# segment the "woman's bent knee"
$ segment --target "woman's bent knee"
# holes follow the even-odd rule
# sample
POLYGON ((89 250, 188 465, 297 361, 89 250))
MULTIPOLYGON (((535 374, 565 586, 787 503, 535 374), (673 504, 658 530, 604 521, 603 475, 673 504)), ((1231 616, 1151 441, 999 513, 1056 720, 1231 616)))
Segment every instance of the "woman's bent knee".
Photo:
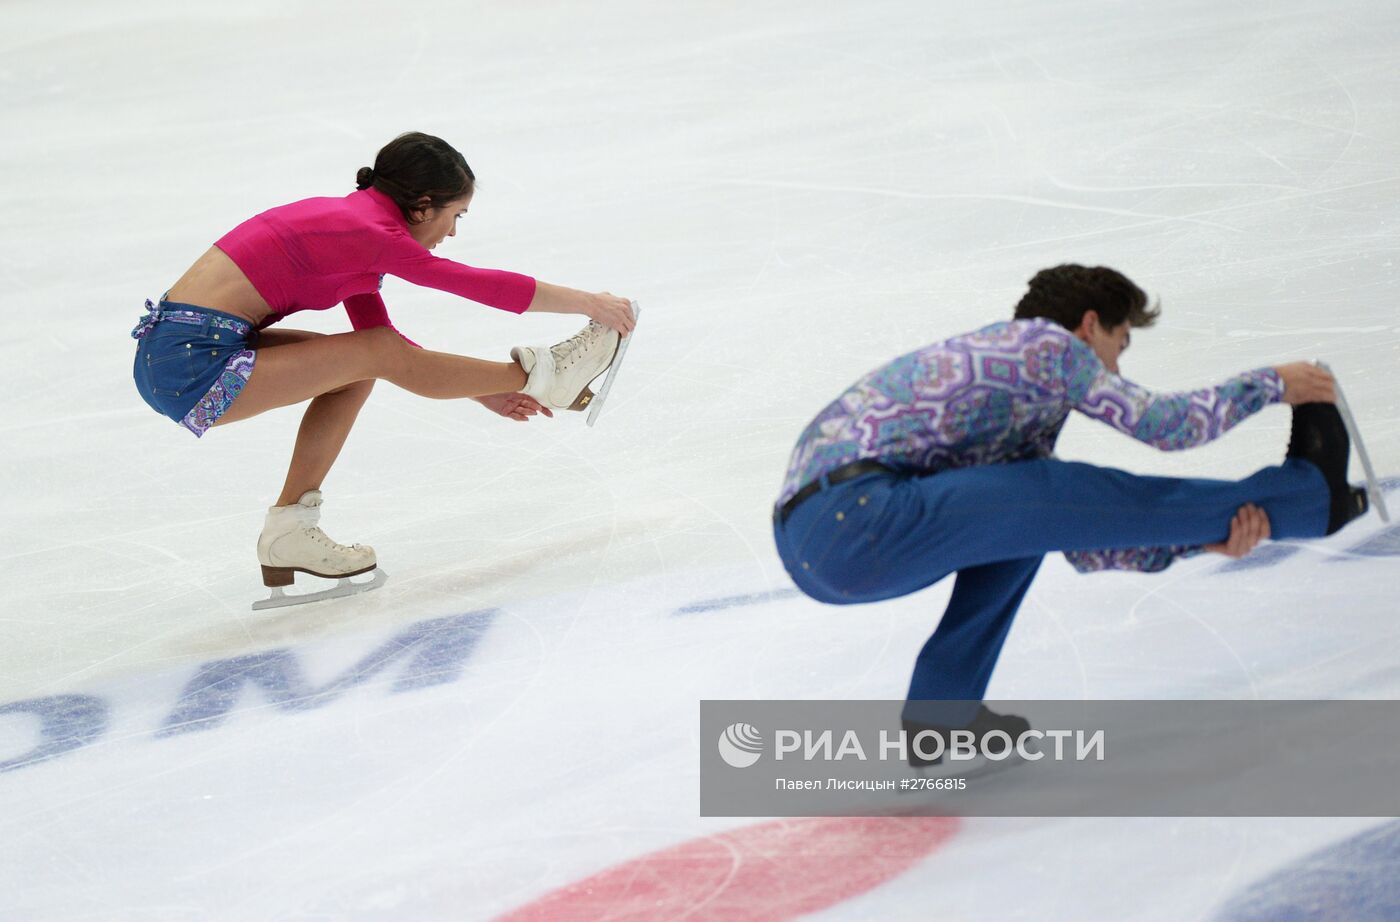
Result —
POLYGON ((344 394, 352 397, 363 403, 369 397, 375 383, 375 379, 365 379, 347 384, 327 393, 336 394, 344 394))
POLYGON ((365 348, 365 364, 372 373, 372 377, 392 379, 399 375, 414 350, 400 334, 391 327, 373 327, 358 331, 353 334, 365 348))

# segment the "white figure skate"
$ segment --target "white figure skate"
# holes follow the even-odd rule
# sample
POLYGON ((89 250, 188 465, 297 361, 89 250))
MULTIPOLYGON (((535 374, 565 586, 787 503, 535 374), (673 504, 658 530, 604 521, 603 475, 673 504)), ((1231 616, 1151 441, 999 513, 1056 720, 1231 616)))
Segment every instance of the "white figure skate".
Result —
POLYGON ((1365 476, 1367 493, 1371 507, 1375 509, 1383 523, 1389 523, 1390 519, 1380 486, 1375 475, 1354 417, 1346 401, 1339 382, 1329 366, 1321 360, 1315 360, 1316 365, 1333 376, 1336 406, 1344 424, 1351 442, 1357 453, 1365 476))
POLYGON ((600 393, 604 399, 609 390, 627 341, 615 331, 593 320, 581 331, 569 339, 550 347, 516 347, 511 350, 511 357, 518 362, 528 375, 527 385, 521 391, 553 409, 583 410, 592 404, 596 407, 590 413, 590 421, 595 418, 601 403, 590 386, 599 376, 608 373, 600 393))
POLYGON ((308 491, 301 496, 295 505, 270 507, 257 546, 264 584, 273 589, 269 598, 253 602, 253 611, 343 597, 378 588, 387 581, 387 574, 378 568, 375 553, 371 547, 359 545, 346 546, 334 542, 318 526, 322 494, 318 491, 308 491), (337 585, 327 590, 288 596, 282 589, 293 584, 296 572, 337 580, 337 585), (372 571, 373 579, 354 583, 349 577, 372 571))

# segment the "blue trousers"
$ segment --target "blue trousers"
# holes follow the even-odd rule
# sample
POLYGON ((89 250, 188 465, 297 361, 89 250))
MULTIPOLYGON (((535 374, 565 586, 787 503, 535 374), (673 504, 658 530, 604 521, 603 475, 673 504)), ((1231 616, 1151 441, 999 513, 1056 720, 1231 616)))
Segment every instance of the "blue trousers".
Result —
POLYGON ((800 504, 784 522, 775 517, 775 539, 785 568, 802 591, 818 601, 836 604, 872 602, 910 594, 957 572, 952 595, 941 621, 917 657, 908 700, 980 702, 1015 615, 1046 552, 1206 544, 1226 540, 1231 518, 1242 505, 1253 502, 1267 513, 1273 538, 1311 538, 1325 535, 1330 495, 1321 471, 1306 461, 1292 459, 1237 481, 1142 476, 1081 463, 1048 459, 958 469, 927 475, 872 473, 825 488, 800 504))

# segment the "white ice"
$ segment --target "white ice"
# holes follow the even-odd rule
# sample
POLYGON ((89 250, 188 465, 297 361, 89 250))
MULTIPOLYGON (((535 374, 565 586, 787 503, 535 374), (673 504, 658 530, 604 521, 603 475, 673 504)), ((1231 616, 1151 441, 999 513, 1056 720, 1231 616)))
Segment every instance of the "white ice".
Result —
MULTIPOLYGON (((698 818, 697 701, 707 698, 898 698, 950 585, 896 601, 838 610, 792 595, 770 539, 769 510, 793 440, 810 416, 865 370, 909 348, 1005 317, 1034 270, 1068 260, 1118 267, 1162 299, 1162 322, 1134 337, 1124 373, 1161 390, 1206 386, 1244 369, 1320 355, 1339 372, 1381 474, 1399 475, 1400 9, 1392 2, 952 3, 529 2, 517 4, 11 0, 0 7, 0 447, 5 526, 0 533, 0 705, 78 695, 109 708, 100 737, 51 759, 0 774, 0 919, 492 919, 618 864, 754 822, 698 818), (382 143, 413 128, 442 135, 463 150, 481 181, 469 219, 438 254, 638 299, 645 317, 602 419, 506 422, 467 402, 431 402, 379 385, 326 486, 325 527, 338 540, 373 543, 393 579, 377 593, 306 608, 251 614, 261 589, 252 543, 281 482, 300 412, 287 409, 195 439, 145 407, 129 381, 134 320, 216 238, 255 211, 311 195, 343 195, 382 143), (424 623, 456 625, 468 656, 421 688, 397 689, 400 662, 297 711, 245 686, 220 726, 160 733, 203 664, 285 651, 314 688, 424 623), (714 599, 752 594, 749 603, 684 613, 714 599)), ((1078 576, 1058 557, 1046 562, 1013 630, 990 690, 998 698, 1393 698, 1400 694, 1395 536, 1372 517, 1269 566, 1221 573, 1222 558, 1183 561, 1164 574, 1078 576)), ((1320 819, 968 819, 946 843, 878 887, 819 911, 820 919, 1202 919, 1286 863, 1383 821, 1320 819)), ((1206 449, 1166 456, 1077 418, 1059 442, 1062 456, 1154 473, 1237 477, 1281 457, 1289 414, 1272 407, 1206 449)), ((432 348, 488 356, 572 333, 573 318, 512 316, 389 279, 384 290, 400 329, 432 348)), ((33 715, 0 712, 0 763, 36 745, 33 715)), ((810 881, 791 873, 736 918, 775 918, 810 881)), ((287 324, 330 332, 348 328, 335 309, 287 324)), ((659 918, 712 918, 700 899, 659 918)))

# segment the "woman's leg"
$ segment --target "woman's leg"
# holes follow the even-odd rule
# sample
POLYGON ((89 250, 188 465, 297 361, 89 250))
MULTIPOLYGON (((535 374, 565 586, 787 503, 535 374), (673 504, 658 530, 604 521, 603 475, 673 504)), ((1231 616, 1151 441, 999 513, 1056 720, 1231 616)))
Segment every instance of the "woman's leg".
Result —
POLYGON ((218 422, 224 424, 250 418, 266 411, 320 397, 358 382, 383 379, 427 398, 446 399, 515 392, 526 386, 527 375, 516 362, 500 363, 420 349, 411 345, 390 328, 382 327, 346 333, 302 338, 289 335, 298 331, 267 331, 262 336, 253 371, 245 387, 218 422))
POLYGON ((320 489, 324 478, 337 458, 360 411, 373 387, 373 379, 353 383, 314 398, 308 406, 298 432, 284 487, 275 505, 282 506, 296 503, 305 492, 320 489))
MULTIPOLYGON (((282 491, 275 504, 280 507, 293 504, 307 491, 318 490, 341 450, 361 408, 372 390, 375 379, 369 378, 348 383, 313 397, 303 417, 282 491)), ((297 344, 315 342, 331 338, 323 334, 294 330, 268 330, 260 336, 253 378, 263 375, 261 384, 269 384, 266 360, 278 353, 277 358, 291 354, 283 351, 297 344)), ((247 386, 216 425, 247 417, 250 407, 242 402, 248 397, 247 386), (240 418, 233 411, 241 406, 246 413, 240 418)))

